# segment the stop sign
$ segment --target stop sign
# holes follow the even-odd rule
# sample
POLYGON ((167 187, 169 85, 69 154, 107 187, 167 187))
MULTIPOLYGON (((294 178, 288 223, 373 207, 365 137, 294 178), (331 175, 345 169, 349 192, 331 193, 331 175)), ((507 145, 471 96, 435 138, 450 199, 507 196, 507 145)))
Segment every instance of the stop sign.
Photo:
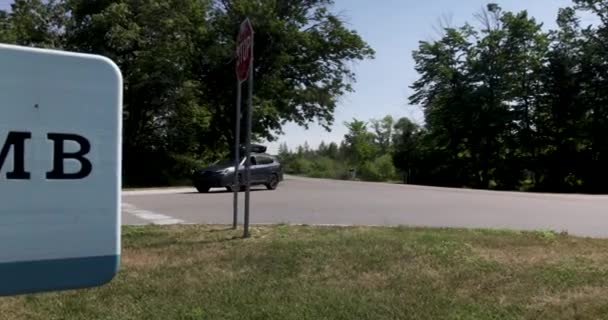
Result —
POLYGON ((237 77, 240 82, 245 81, 248 77, 250 65, 253 59, 253 29, 249 19, 247 19, 241 23, 241 24, 236 43, 236 69, 237 77))

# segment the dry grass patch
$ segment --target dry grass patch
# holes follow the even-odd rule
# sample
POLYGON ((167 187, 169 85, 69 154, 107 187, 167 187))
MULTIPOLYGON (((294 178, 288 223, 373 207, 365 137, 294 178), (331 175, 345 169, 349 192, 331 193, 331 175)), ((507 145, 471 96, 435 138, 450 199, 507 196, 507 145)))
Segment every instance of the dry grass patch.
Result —
POLYGON ((580 303, 586 301, 604 301, 608 300, 608 288, 604 287, 599 287, 586 286, 577 288, 557 293, 553 293, 545 292, 537 296, 533 297, 533 308, 537 308, 556 307, 554 306, 563 307, 576 303, 580 303))
POLYGON ((223 226, 153 226, 124 228, 122 265, 120 273, 109 285, 89 290, 0 298, 0 319, 121 319, 279 319, 283 320, 296 319, 602 319, 608 312, 608 241, 570 237, 564 234, 477 230, 408 228, 276 226, 254 226, 251 239, 239 239, 240 231, 233 231, 223 226))

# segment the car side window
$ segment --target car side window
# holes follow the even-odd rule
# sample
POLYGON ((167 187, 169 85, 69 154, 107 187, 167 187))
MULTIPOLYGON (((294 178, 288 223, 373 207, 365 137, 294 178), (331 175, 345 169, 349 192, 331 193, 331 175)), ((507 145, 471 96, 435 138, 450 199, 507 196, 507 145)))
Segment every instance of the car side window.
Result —
POLYGON ((257 159, 258 164, 263 165, 271 164, 273 163, 273 159, 269 157, 263 156, 258 156, 257 159))

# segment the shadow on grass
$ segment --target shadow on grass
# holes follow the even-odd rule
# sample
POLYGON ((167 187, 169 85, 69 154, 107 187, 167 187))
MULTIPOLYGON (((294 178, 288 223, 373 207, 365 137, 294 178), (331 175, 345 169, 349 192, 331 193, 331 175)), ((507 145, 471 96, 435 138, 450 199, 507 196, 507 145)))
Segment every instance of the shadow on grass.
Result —
POLYGON ((210 239, 206 240, 194 241, 185 242, 185 243, 192 244, 198 244, 203 245, 220 243, 224 243, 231 242, 237 240, 243 240, 243 236, 233 236, 231 237, 224 238, 218 239, 210 239))
POLYGON ((143 244, 138 244, 137 247, 144 248, 152 249, 156 249, 165 248, 177 245, 203 245, 201 246, 216 244, 226 243, 237 240, 243 240, 242 236, 235 235, 230 237, 212 239, 196 240, 174 241, 176 240, 166 239, 160 240, 143 244))
POLYGON ((216 229, 212 229, 207 232, 214 233, 219 232, 236 230, 231 227, 225 227, 227 228, 216 229))

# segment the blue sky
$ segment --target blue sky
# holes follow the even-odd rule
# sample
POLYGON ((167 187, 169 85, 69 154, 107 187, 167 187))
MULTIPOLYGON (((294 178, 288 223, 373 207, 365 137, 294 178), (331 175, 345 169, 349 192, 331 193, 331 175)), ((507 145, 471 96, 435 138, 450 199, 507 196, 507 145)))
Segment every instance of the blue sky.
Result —
POLYGON ((350 121, 353 117, 362 120, 373 118, 381 118, 388 114, 398 118, 406 116, 418 122, 424 121, 419 107, 408 105, 407 98, 411 93, 409 85, 418 78, 410 52, 418 47, 418 41, 437 39, 437 33, 434 27, 442 16, 450 17, 453 25, 458 26, 467 21, 476 24, 473 14, 480 11, 488 2, 497 2, 504 10, 515 11, 526 10, 547 28, 554 28, 558 9, 572 4, 570 0, 535 0, 531 1, 515 0, 490 1, 486 0, 429 0, 425 1, 395 0, 336 0, 334 11, 343 15, 351 28, 356 30, 376 51, 376 59, 358 63, 355 67, 357 81, 354 86, 355 92, 343 96, 335 114, 335 121, 332 131, 328 132, 318 126, 311 126, 309 131, 289 123, 284 129, 285 133, 278 141, 269 144, 269 152, 277 152, 279 143, 286 142, 291 149, 307 141, 314 148, 322 141, 341 141, 346 131, 343 125, 343 121, 350 121))

